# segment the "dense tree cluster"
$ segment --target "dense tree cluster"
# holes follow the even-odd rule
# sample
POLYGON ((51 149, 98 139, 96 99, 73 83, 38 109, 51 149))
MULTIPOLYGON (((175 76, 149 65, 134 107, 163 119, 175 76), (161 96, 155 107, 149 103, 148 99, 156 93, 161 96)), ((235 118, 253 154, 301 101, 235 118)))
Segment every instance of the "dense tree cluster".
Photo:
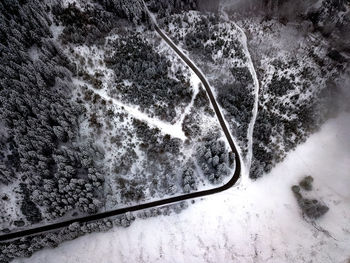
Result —
POLYGON ((190 113, 186 115, 182 123, 182 129, 184 133, 187 138, 192 139, 200 135, 201 133, 201 129, 199 124, 198 123, 198 115, 193 111, 190 112, 190 113))
POLYGON ((329 207, 324 204, 317 199, 301 198, 299 200, 298 198, 298 203, 302 210, 305 215, 312 219, 316 219, 322 216, 328 212, 329 208, 329 207))
POLYGON ((147 22, 148 20, 148 15, 145 10, 144 5, 142 0, 95 0, 99 3, 107 10, 108 10, 112 12, 118 16, 122 18, 126 18, 127 19, 135 24, 139 24, 142 22, 147 22))
MULTIPOLYGON (((260 100, 259 103, 258 114, 254 129, 253 155, 254 157, 250 174, 250 178, 257 178, 271 170, 275 164, 282 161, 286 156, 287 152, 295 148, 299 143, 304 142, 309 135, 317 130, 324 121, 338 112, 340 107, 339 98, 342 94, 336 86, 331 84, 318 87, 319 91, 307 99, 302 99, 302 95, 298 94, 294 95, 287 95, 297 89, 298 84, 293 81, 294 76, 287 76, 278 77, 274 74, 272 79, 267 85, 267 90, 262 89, 261 91, 269 94, 270 101, 260 100), (290 102, 280 101, 275 97, 288 96, 290 97, 290 102), (276 138, 274 142, 271 141, 271 136, 276 138)), ((307 92, 310 82, 314 81, 314 76, 305 73, 311 70, 301 70, 300 74, 303 84, 300 88, 303 92, 307 92)), ((295 66, 300 67, 297 63, 295 66)))
POLYGON ((308 19, 313 23, 314 27, 326 36, 330 38, 329 45, 337 51, 343 52, 350 53, 350 48, 349 50, 350 42, 350 2, 347 0, 324 0, 319 8, 314 8, 308 11, 306 17, 308 19))
POLYGON ((137 213, 137 217, 140 218, 145 219, 147 218, 159 216, 159 215, 168 216, 174 213, 180 213, 180 212, 188 207, 188 203, 187 201, 183 201, 181 202, 180 202, 172 204, 159 207, 151 208, 146 210, 142 210, 137 213))
POLYGON ((308 2, 300 0, 295 1, 287 0, 255 0, 255 2, 258 2, 263 10, 267 12, 268 14, 282 17, 289 20, 294 19, 306 18, 311 20, 315 25, 315 26, 327 31, 344 26, 343 21, 349 19, 344 15, 348 11, 347 9, 350 4, 348 0, 324 0, 317 2, 312 1, 308 2))
POLYGON ((83 110, 69 99, 73 88, 70 79, 72 66, 57 45, 50 39, 52 35, 49 28, 51 24, 46 8, 39 0, 30 1, 1 1, 0 6, 0 61, 0 109, 2 136, 1 135, 0 164, 1 168, 0 177, 0 183, 10 184, 17 179, 21 181, 22 196, 21 209, 28 222, 38 222, 42 218, 54 218, 60 216, 73 209, 78 209, 89 212, 96 211, 100 205, 100 198, 96 190, 103 184, 103 179, 98 172, 93 158, 95 150, 90 146, 77 143, 78 135, 78 118, 83 110))
POLYGON ((316 199, 312 199, 304 197, 302 191, 300 190, 311 191, 312 189, 313 176, 305 176, 299 183, 299 185, 293 185, 292 188, 291 188, 298 202, 299 206, 303 213, 304 214, 311 219, 316 219, 322 216, 328 212, 329 208, 329 207, 322 202, 316 199))
POLYGON ((228 152, 225 145, 225 142, 221 140, 218 140, 218 136, 214 134, 208 134, 203 140, 203 144, 197 148, 197 161, 203 173, 208 179, 211 183, 216 184, 221 183, 225 177, 230 175, 231 169, 233 168, 234 162, 235 157, 233 152, 228 152))
POLYGON ((209 107, 210 103, 210 102, 205 90, 204 89, 200 83, 198 92, 194 100, 194 104, 193 106, 197 108, 205 107, 209 107))
POLYGON ((233 119, 237 122, 231 124, 234 135, 238 137, 242 142, 247 142, 246 134, 250 120, 251 114, 248 113, 252 111, 252 106, 254 103, 254 98, 251 96, 247 96, 247 87, 252 86, 252 77, 247 67, 237 67, 235 68, 231 68, 230 72, 231 72, 234 82, 217 87, 217 98, 219 103, 226 111, 227 119, 233 119))
POLYGON ((293 85, 289 79, 285 77, 284 76, 280 77, 275 73, 273 76, 271 81, 269 85, 269 90, 271 90, 271 93, 276 96, 281 96, 286 94, 286 93, 295 89, 295 85, 293 85))
POLYGON ((124 203, 139 202, 145 199, 145 192, 146 191, 145 187, 146 183, 144 180, 136 178, 128 179, 124 179, 123 177, 119 177, 115 180, 118 185, 118 189, 120 190, 120 194, 121 202, 124 203))
MULTIPOLYGON (((216 54, 220 49, 222 52, 222 56, 227 59, 238 58, 245 62, 246 58, 243 51, 243 47, 241 43, 236 39, 230 39, 228 42, 226 38, 230 33, 227 28, 220 28, 220 21, 218 16, 213 14, 209 14, 207 15, 198 17, 193 23, 196 30, 192 30, 186 33, 183 40, 187 50, 195 52, 202 55, 204 58, 204 54, 216 54)), ((183 21, 177 19, 175 24, 181 28, 183 25, 183 21)), ((163 23, 168 23, 172 18, 165 18, 163 23)), ((183 20, 189 23, 185 15, 183 20)), ((207 60, 209 56, 205 56, 207 60)), ((178 39, 182 41, 182 38, 178 39)))
POLYGON ((136 219, 134 215, 132 213, 128 212, 127 213, 116 217, 113 222, 115 226, 119 226, 126 227, 130 226, 132 222, 136 219))
POLYGON ((142 210, 136 213, 136 215, 133 213, 128 212, 125 214, 118 216, 115 217, 113 221, 113 225, 117 226, 128 227, 138 218, 144 219, 161 215, 167 216, 173 213, 177 213, 181 212, 181 210, 188 208, 188 204, 185 200, 181 202, 177 203, 160 207, 158 207, 142 210))
MULTIPOLYGON (((21 206, 20 208, 22 213, 25 217, 27 221, 33 224, 33 223, 37 223, 41 221, 42 219, 41 213, 39 209, 35 204, 30 198, 31 196, 30 192, 27 187, 25 183, 20 183, 20 190, 23 196, 21 202, 21 206)), ((18 222, 16 221, 15 220, 14 225, 18 226, 18 222)), ((23 222, 23 224, 21 222, 20 225, 25 225, 24 224, 23 220, 19 220, 23 222)))
POLYGON ((277 17, 281 22, 285 24, 290 21, 305 21, 313 23, 311 29, 320 31, 326 38, 330 37, 331 39, 329 45, 341 51, 349 52, 350 38, 350 12, 349 10, 350 4, 348 0, 334 0, 310 1, 306 1, 300 0, 296 1, 286 0, 250 0, 259 3, 252 6, 258 6, 267 14, 267 18, 277 17))
POLYGON ((107 231, 113 227, 113 222, 108 219, 105 219, 94 222, 84 223, 74 223, 67 227, 53 232, 31 236, 24 237, 16 240, 4 243, 0 243, 0 262, 9 262, 13 259, 19 257, 29 257, 35 252, 43 248, 47 247, 52 248, 57 247, 61 243, 68 240, 72 240, 87 233, 107 231))
POLYGON ((55 19, 54 22, 58 25, 60 24, 64 26, 63 32, 60 37, 64 44, 70 43, 79 44, 87 44, 89 45, 98 43, 101 44, 104 42, 104 37, 110 32, 113 27, 115 27, 119 18, 113 13, 109 12, 97 5, 86 5, 83 11, 74 4, 70 3, 67 8, 60 4, 53 6, 52 11, 55 19))
POLYGON ((57 166, 57 171, 53 178, 47 178, 43 179, 43 190, 34 190, 32 194, 33 200, 41 206, 49 206, 48 211, 52 217, 63 216, 66 212, 78 207, 81 212, 95 213, 102 204, 100 198, 103 187, 103 176, 97 169, 94 164, 94 159, 97 160, 96 156, 89 147, 85 146, 76 147, 72 146, 71 148, 62 147, 52 156, 57 166))
POLYGON ((212 116, 216 116, 215 115, 214 111, 210 108, 210 102, 206 92, 202 86, 200 84, 199 89, 199 90, 194 100, 194 102, 193 106, 198 109, 203 108, 205 112, 212 116))
MULTIPOLYGON (((194 26, 199 30, 192 31, 187 33, 184 38, 184 43, 188 49, 203 49, 207 44, 207 40, 217 40, 218 36, 217 33, 218 29, 218 25, 217 25, 219 21, 217 16, 212 14, 208 14, 208 16, 200 16, 198 20, 194 21, 194 26)), ((211 44, 208 44, 213 50, 221 48, 224 43, 221 38, 221 41, 215 41, 211 44)), ((181 26, 182 26, 182 21, 175 21, 181 26)), ((185 22, 190 23, 186 17, 185 22)), ((165 19, 166 24, 167 23, 168 19, 165 19)), ((209 52, 209 46, 208 49, 209 52)))
MULTIPOLYGON (((114 113, 106 110, 112 103, 85 89, 79 90, 73 94, 74 87, 71 77, 76 68, 62 52, 60 43, 72 52, 74 45, 99 45, 118 21, 118 17, 123 17, 137 23, 146 19, 142 1, 106 0, 98 0, 92 4, 62 6, 54 0, 44 4, 37 0, 5 0, 0 3, 0 108, 0 184, 19 184, 18 195, 20 218, 8 225, 19 227, 68 215, 75 216, 80 213, 96 213, 104 203, 103 151, 86 138, 91 130, 95 132, 92 138, 97 139, 108 120, 114 113), (54 42, 51 30, 56 30, 52 23, 64 27, 61 36, 62 42, 54 42), (99 117, 105 111, 107 118, 99 117), (76 101, 71 100, 77 94, 76 101), (81 126, 89 131, 84 131, 81 126)), ((179 107, 185 107, 190 103, 192 96, 190 85, 181 72, 172 77, 171 64, 167 58, 158 54, 140 35, 135 34, 130 37, 119 37, 113 44, 116 51, 112 57, 106 58, 107 65, 114 70, 118 83, 115 91, 126 101, 136 104, 150 113, 170 122, 174 120, 179 107)), ((146 199, 146 193, 153 197, 178 192, 178 187, 186 193, 197 189, 196 173, 193 164, 181 167, 181 161, 187 158, 181 152, 181 140, 160 133, 158 129, 151 128, 144 122, 134 120, 127 129, 129 133, 135 132, 136 145, 146 156, 132 180, 129 175, 137 155, 130 145, 126 152, 115 160, 113 175, 117 185, 119 197, 124 203, 146 199), (149 183, 143 174, 154 175, 149 183)), ((115 225, 128 226, 136 218, 131 214, 126 214, 112 221, 106 220, 84 224, 76 223, 55 233, 28 237, 0 245, 0 262, 7 261, 14 257, 31 255, 35 251, 44 247, 54 247, 64 240, 68 240, 93 231, 105 231, 115 225)), ((225 144, 216 137, 207 141, 204 148, 211 153, 212 160, 205 160, 211 174, 205 173, 211 182, 218 183, 228 173, 234 157, 225 150, 225 144)), ((213 114, 204 91, 202 88, 195 100, 195 105, 213 114)), ((195 7, 193 0, 168 2, 177 10, 195 7)), ((163 214, 169 214, 172 208, 176 213, 187 207, 185 202, 168 208, 158 209, 163 214)), ((90 80, 95 88, 100 87, 101 81, 90 80)), ((3 195, 0 202, 8 202, 12 197, 3 195)), ((145 213, 145 217, 160 213, 153 210, 145 213)), ((116 132, 115 136, 127 135, 116 132)))
POLYGON ((157 128, 150 128, 145 122, 134 119, 133 124, 135 128, 135 134, 141 141, 140 147, 147 152, 148 159, 159 160, 162 155, 167 153, 175 155, 179 154, 180 149, 180 145, 181 139, 173 138, 169 135, 161 136, 160 130, 157 128))
POLYGON ((113 171, 117 176, 114 180, 121 202, 126 203, 140 202, 150 197, 159 197, 165 194, 173 194, 178 191, 179 177, 178 179, 176 165, 180 164, 178 159, 181 155, 180 150, 181 144, 181 140, 167 135, 163 135, 158 128, 151 128, 147 123, 133 118, 132 125, 134 134, 137 140, 135 147, 144 152, 144 156, 136 168, 130 171, 131 166, 138 158, 132 151, 134 150, 127 149, 126 153, 117 160, 113 171), (124 156, 127 157, 124 161, 124 156), (129 171, 125 174, 122 173, 129 171))
POLYGON ((218 93, 217 97, 220 104, 226 111, 230 116, 232 118, 236 118, 237 122, 243 125, 247 126, 249 122, 248 118, 249 116, 245 113, 251 109, 251 105, 255 102, 252 96, 246 96, 246 87, 251 85, 251 76, 248 70, 250 78, 247 82, 245 76, 242 80, 237 73, 232 73, 235 79, 235 82, 229 84, 225 84, 217 89, 218 93))
POLYGON ((192 191, 197 190, 197 175, 194 170, 195 169, 194 164, 188 163, 182 173, 182 186, 184 190, 184 192, 188 193, 192 191))
POLYGON ((34 236, 30 236, 8 242, 4 242, 0 243, 0 262, 9 262, 13 259, 19 257, 29 257, 35 252, 45 247, 54 248, 64 241, 76 239, 86 233, 99 232, 104 232, 110 229, 114 226, 121 227, 127 227, 131 225, 131 223, 135 221, 136 217, 144 219, 161 215, 169 215, 173 213, 178 213, 187 208, 189 204, 186 201, 174 204, 140 211, 136 216, 131 212, 117 216, 111 219, 106 219, 85 223, 74 223, 67 227, 57 231, 34 236))
MULTIPOLYGON (((222 22, 216 14, 200 14, 190 15, 186 14, 169 16, 162 19, 160 24, 166 28, 173 38, 182 43, 185 49, 189 51, 191 57, 206 75, 211 85, 215 89, 217 97, 217 101, 224 110, 225 118, 229 122, 231 132, 235 135, 239 142, 243 155, 247 154, 247 132, 249 124, 251 120, 254 103, 254 96, 253 92, 254 86, 253 80, 249 69, 245 66, 247 60, 241 40, 234 24, 222 22), (233 36, 235 31, 239 38, 233 36)), ((186 116, 184 129, 187 134, 191 134, 191 120, 195 116, 186 116)), ((195 125, 192 130, 196 133, 195 125)))
POLYGON ((113 94, 118 94, 122 99, 134 104, 139 105, 143 110, 147 110, 164 120, 171 121, 176 117, 175 107, 187 105, 191 101, 192 91, 190 88, 190 83, 186 81, 183 77, 178 80, 169 77, 170 61, 164 56, 155 51, 153 47, 144 40, 136 33, 132 35, 118 39, 114 42, 113 46, 116 51, 112 56, 106 58, 106 65, 113 69, 118 83, 116 86, 113 94), (129 85, 124 85, 122 80, 128 80, 132 83, 129 85))
POLYGON ((210 106, 210 102, 208 98, 205 90, 200 86, 199 85, 199 90, 194 100, 193 107, 189 114, 186 115, 182 123, 182 129, 184 133, 189 139, 193 139, 201 135, 201 128, 199 122, 201 117, 202 119, 203 115, 203 114, 207 114, 213 117, 216 115, 210 106))
POLYGON ((119 156, 118 157, 115 161, 114 168, 114 172, 118 174, 121 174, 126 175, 130 170, 133 164, 137 158, 137 155, 134 149, 129 150, 131 151, 127 151, 123 154, 119 156))
POLYGON ((157 13, 159 16, 164 17, 168 14, 173 13, 174 13, 186 10, 196 10, 198 7, 198 0, 151 0, 147 0, 145 1, 150 11, 153 12, 157 13))
MULTIPOLYGON (((292 111, 284 109, 290 114, 295 113, 300 117, 297 119, 293 118, 287 119, 275 112, 267 110, 260 106, 254 129, 254 134, 253 153, 254 159, 250 173, 250 177, 255 179, 268 172, 274 167, 275 163, 282 161, 285 157, 287 152, 295 148, 297 144, 305 140, 308 134, 316 130, 324 116, 321 115, 318 109, 320 103, 316 100, 308 104, 301 105, 296 109, 292 111), (276 136, 276 143, 271 143, 271 136, 276 136), (284 145, 282 149, 278 144, 284 145)), ((283 108, 281 105, 279 110, 283 112, 283 108)))
POLYGON ((313 180, 314 180, 312 176, 306 176, 299 182, 299 186, 303 189, 307 191, 311 191, 313 187, 312 182, 313 184, 313 180))

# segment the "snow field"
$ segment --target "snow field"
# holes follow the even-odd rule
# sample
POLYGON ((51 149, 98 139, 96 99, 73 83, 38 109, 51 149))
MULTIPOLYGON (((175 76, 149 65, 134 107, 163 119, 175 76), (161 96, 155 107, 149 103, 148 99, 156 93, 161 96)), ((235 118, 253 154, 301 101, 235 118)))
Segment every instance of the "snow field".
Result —
POLYGON ((28 259, 18 259, 13 262, 34 262, 38 263, 75 262, 92 262, 111 263, 134 262, 199 262, 277 262, 342 262, 346 263, 350 256, 349 248, 350 244, 350 181, 349 177, 350 163, 350 143, 347 137, 350 132, 350 114, 344 114, 327 122, 318 133, 314 134, 303 144, 298 146, 292 153, 269 174, 255 182, 250 181, 246 173, 238 186, 219 194, 199 200, 179 214, 135 221, 129 228, 114 228, 111 232, 90 234, 76 240, 67 242, 54 249, 44 249, 28 259), (315 223, 329 232, 332 237, 327 236, 303 219, 295 199, 290 189, 291 185, 296 184, 305 174, 310 174, 315 178, 313 195, 323 200, 330 208, 329 212, 322 218, 315 223))

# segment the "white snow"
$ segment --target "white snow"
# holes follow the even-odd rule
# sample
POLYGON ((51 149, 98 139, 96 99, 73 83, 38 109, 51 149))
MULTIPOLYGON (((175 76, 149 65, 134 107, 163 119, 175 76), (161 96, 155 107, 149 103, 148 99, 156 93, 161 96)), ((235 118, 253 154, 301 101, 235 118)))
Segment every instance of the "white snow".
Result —
POLYGON ((73 5, 78 8, 82 11, 84 7, 88 4, 88 1, 84 1, 72 0, 62 0, 62 4, 64 7, 68 7, 70 4, 73 5))
POLYGON ((342 114, 338 118, 328 121, 319 132, 313 135, 293 152, 269 174, 255 182, 251 182, 245 174, 239 186, 196 202, 181 213, 166 217, 163 216, 144 220, 137 220, 128 228, 114 228, 111 232, 90 234, 75 240, 63 243, 58 248, 41 250, 29 259, 18 259, 13 262, 55 263, 92 262, 106 263, 115 262, 189 262, 193 263, 214 262, 277 262, 347 262, 350 257, 350 179, 349 175, 350 167, 350 115, 342 114), (331 237, 326 235, 304 220, 290 189, 291 185, 297 183, 306 173, 315 177, 313 196, 322 199, 330 208, 329 212, 315 224, 330 232, 331 237))
POLYGON ((55 23, 51 23, 53 24, 50 26, 51 33, 52 31, 53 39, 54 41, 58 41, 58 38, 62 32, 64 28, 64 27, 60 25, 58 27, 55 23))
POLYGON ((36 45, 34 45, 28 50, 28 54, 32 61, 35 61, 39 59, 40 55, 40 54, 36 45))

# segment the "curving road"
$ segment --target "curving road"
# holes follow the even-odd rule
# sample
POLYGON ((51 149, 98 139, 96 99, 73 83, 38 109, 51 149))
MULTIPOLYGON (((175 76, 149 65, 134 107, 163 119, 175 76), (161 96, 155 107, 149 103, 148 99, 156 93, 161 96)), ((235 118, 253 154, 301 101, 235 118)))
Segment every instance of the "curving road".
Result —
POLYGON ((233 153, 235 153, 235 170, 233 176, 225 185, 212 189, 191 193, 160 200, 128 207, 118 209, 78 218, 48 225, 33 228, 5 234, 0 236, 0 241, 8 241, 26 236, 35 235, 59 229, 68 226, 73 223, 82 223, 94 221, 118 215, 159 206, 166 205, 182 201, 206 196, 218 193, 228 189, 235 185, 241 174, 241 162, 238 151, 224 120, 208 82, 201 72, 192 62, 171 40, 158 26, 153 20, 155 29, 158 33, 166 42, 181 58, 194 72, 198 76, 206 90, 219 122, 230 146, 233 153))

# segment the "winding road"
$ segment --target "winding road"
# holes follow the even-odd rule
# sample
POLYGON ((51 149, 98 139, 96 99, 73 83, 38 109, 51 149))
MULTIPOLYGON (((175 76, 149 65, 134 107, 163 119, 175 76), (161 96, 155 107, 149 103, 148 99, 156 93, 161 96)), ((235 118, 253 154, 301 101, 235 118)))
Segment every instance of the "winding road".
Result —
POLYGON ((241 174, 241 161, 240 156, 232 137, 228 129, 222 114, 218 106, 212 91, 208 82, 202 73, 194 64, 173 42, 158 26, 156 22, 150 14, 153 21, 155 30, 177 54, 193 71, 199 78, 205 88, 220 124, 227 140, 233 153, 235 153, 235 170, 233 175, 227 183, 219 187, 212 189, 201 191, 191 193, 160 200, 137 205, 118 209, 74 219, 52 224, 14 232, 7 233, 0 236, 0 242, 8 241, 26 236, 36 235, 66 227, 74 223, 82 223, 94 221, 118 215, 159 206, 162 206, 182 201, 206 196, 218 193, 226 190, 235 185, 241 174))

